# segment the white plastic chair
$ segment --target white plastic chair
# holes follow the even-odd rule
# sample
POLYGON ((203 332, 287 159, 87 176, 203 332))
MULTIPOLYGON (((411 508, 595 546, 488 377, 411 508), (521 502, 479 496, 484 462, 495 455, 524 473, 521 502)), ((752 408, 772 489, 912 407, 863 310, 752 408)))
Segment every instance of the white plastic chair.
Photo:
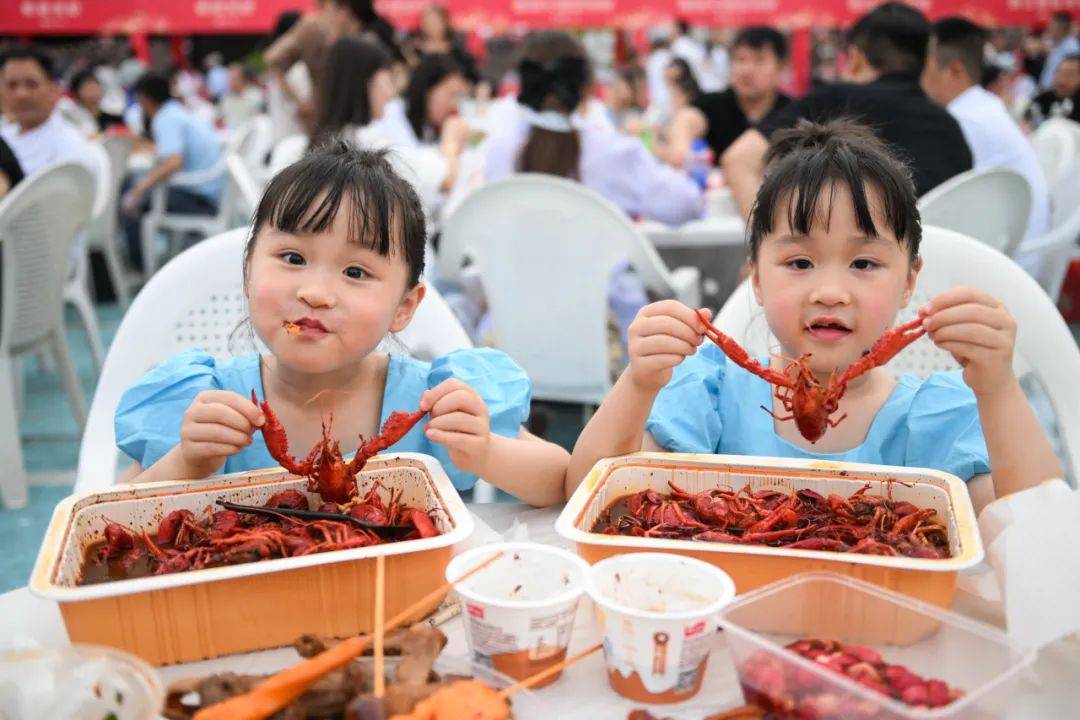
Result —
POLYGON ((1026 178, 1013 170, 1002 168, 991 168, 964 172, 939 185, 921 197, 917 203, 924 224, 946 228, 979 240, 1010 256, 1023 238, 1029 221, 1032 205, 1032 190, 1026 178))
POLYGON ((509 353, 529 374, 536 398, 593 405, 601 402, 610 388, 607 341, 607 291, 610 274, 617 264, 628 260, 646 287, 661 297, 675 297, 692 306, 700 301, 698 270, 687 267, 670 273, 650 243, 619 208, 579 183, 546 175, 521 174, 482 187, 468 197, 444 225, 436 266, 438 278, 460 282, 464 260, 471 259, 479 270, 490 309, 496 345, 509 353))
POLYGON ((269 116, 265 114, 260 114, 247 121, 236 133, 241 136, 235 144, 234 151, 243 161, 250 171, 252 177, 258 185, 263 185, 268 178, 268 157, 273 147, 273 131, 272 122, 269 116))
POLYGON ((108 158, 109 182, 103 187, 107 193, 101 213, 96 208, 94 215, 85 233, 88 250, 96 250, 102 253, 111 283, 122 306, 126 307, 130 301, 130 278, 123 262, 119 243, 121 238, 118 225, 118 208, 122 184, 127 171, 128 160, 132 151, 132 143, 130 137, 120 136, 109 136, 102 141, 101 146, 108 158))
POLYGON ((23 507, 29 498, 22 458, 16 397, 16 357, 40 349, 49 350, 80 430, 86 421, 84 399, 65 338, 63 316, 63 289, 76 236, 91 218, 94 178, 86 168, 78 164, 64 163, 44 169, 24 180, 0 202, 0 250, 3 254, 0 336, 0 451, 7 465, 0 475, 0 498, 8 508, 23 507))
POLYGON ((309 140, 306 135, 299 134, 286 137, 274 146, 271 152, 269 167, 270 178, 286 167, 299 160, 308 148, 309 140))
MULTIPOLYGON (((1066 468, 1073 478, 1080 480, 1080 369, 1080 350, 1055 305, 1031 277, 1012 260, 977 240, 943 228, 924 226, 921 253, 924 263, 910 305, 899 314, 898 323, 913 319, 918 308, 943 291, 958 286, 969 286, 981 289, 1002 300, 1018 324, 1014 369, 1018 377, 1033 375, 1046 392, 1061 433, 1066 468)), ((743 282, 717 315, 715 325, 743 344, 754 356, 763 356, 777 346, 754 299, 748 280, 743 282)), ((910 373, 923 377, 933 372, 959 369, 951 356, 923 337, 899 354, 886 367, 896 376, 910 373)))
POLYGON ((1030 137, 1047 180, 1047 187, 1053 187, 1061 177, 1077 160, 1077 156, 1080 151, 1080 140, 1072 128, 1075 123, 1061 118, 1052 118, 1042 123, 1030 137))
POLYGON ((80 232, 73 250, 68 276, 63 289, 63 302, 74 307, 86 335, 95 371, 100 371, 104 356, 104 349, 90 288, 90 235, 92 230, 97 233, 107 232, 111 219, 111 227, 115 232, 119 184, 114 181, 114 175, 110 157, 102 145, 90 144, 89 150, 94 159, 96 168, 92 184, 83 190, 94 197, 91 219, 86 229, 80 232))
POLYGON ((1022 243, 1014 255, 1018 263, 1034 276, 1052 300, 1058 302, 1064 280, 1071 262, 1080 256, 1080 161, 1078 161, 1050 188, 1051 222, 1049 230, 1042 238, 1022 243))
MULTIPOLYGON (((178 254, 152 278, 133 301, 118 330, 107 355, 94 396, 80 450, 75 493, 106 488, 115 483, 118 457, 114 429, 115 412, 123 392, 153 366, 181 351, 199 347, 220 358, 259 350, 250 333, 236 331, 248 314, 242 284, 243 251, 251 228, 241 227, 207 239, 178 254)), ((467 336, 441 297, 430 287, 410 326, 397 337, 415 357, 427 360, 455 349, 472 346, 467 336)))
POLYGON ((225 182, 216 213, 209 215, 171 213, 166 210, 167 189, 171 187, 191 190, 225 177, 227 170, 224 153, 220 160, 213 167, 200 171, 175 173, 165 182, 154 187, 151 193, 150 208, 141 221, 141 235, 143 270, 146 279, 153 275, 158 266, 157 237, 159 232, 166 232, 170 235, 169 256, 175 255, 181 248, 180 244, 185 234, 192 233, 205 237, 223 232, 229 228, 233 207, 234 188, 229 182, 225 182))
POLYGON ((252 173, 250 168, 238 154, 231 153, 225 158, 230 182, 234 187, 233 222, 239 224, 250 223, 261 199, 261 191, 258 182, 252 173))

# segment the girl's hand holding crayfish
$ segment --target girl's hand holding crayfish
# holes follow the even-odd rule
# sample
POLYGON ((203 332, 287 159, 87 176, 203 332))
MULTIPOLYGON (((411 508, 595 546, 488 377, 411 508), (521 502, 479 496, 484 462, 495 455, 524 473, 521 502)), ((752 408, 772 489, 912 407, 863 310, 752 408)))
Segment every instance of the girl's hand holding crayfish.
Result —
MULTIPOLYGON (((672 377, 673 369, 687 357, 695 353, 703 340, 704 325, 694 310, 675 300, 664 300, 647 305, 641 309, 629 327, 628 336, 629 374, 634 384, 644 390, 657 392, 666 385, 672 377)), ((711 317, 711 311, 703 310, 707 317, 711 317)))
POLYGON ((184 476, 195 478, 207 476, 220 469, 228 458, 241 451, 251 443, 253 433, 264 424, 265 419, 260 409, 247 398, 232 391, 213 390, 200 392, 195 398, 184 414, 180 431, 179 455, 191 474, 184 476))
POLYGON ((430 419, 425 428, 425 433, 429 440, 443 445, 448 449, 451 460, 459 469, 482 476, 491 446, 491 437, 488 408, 482 398, 474 389, 457 379, 448 379, 425 392, 420 398, 420 409, 429 413, 430 419))
POLYGON ((961 287, 941 293, 920 309, 928 335, 937 346, 949 352, 963 368, 963 379, 977 396, 986 396, 1006 388, 1017 381, 1012 366, 1016 335, 1016 322, 1001 301, 977 289, 961 287))

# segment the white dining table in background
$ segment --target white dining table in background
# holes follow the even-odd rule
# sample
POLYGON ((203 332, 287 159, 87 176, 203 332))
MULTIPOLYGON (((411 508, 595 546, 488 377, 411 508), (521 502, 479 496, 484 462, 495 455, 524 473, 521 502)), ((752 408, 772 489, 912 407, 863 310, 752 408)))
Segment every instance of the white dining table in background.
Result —
MULTIPOLYGON (((1080 702, 1080 641, 1065 639, 1042 649, 1031 673, 1021 678, 1006 716, 1010 720, 1076 717, 1080 702)), ((647 706, 626 700, 612 691, 608 683, 602 654, 595 654, 569 668, 556 683, 534 692, 546 718, 584 718, 590 720, 623 720, 631 709, 647 706)), ((9 645, 13 643, 55 647, 69 644, 57 603, 35 597, 26 587, 0 595, 0 644, 9 645)), ((554 522, 561 508, 533 509, 525 505, 506 503, 469 505, 478 526, 468 545, 490 543, 501 537, 530 540, 570 548, 571 544, 554 532, 554 522)), ((659 716, 690 720, 744 704, 723 632, 716 634, 702 690, 697 697, 685 703, 650 708, 659 716)), ((160 676, 166 685, 177 680, 228 671, 244 674, 270 673, 299 661, 293 648, 281 648, 159 668, 160 676)), ((594 645, 601 639, 591 604, 587 599, 579 608, 569 654, 594 645)), ((463 625, 458 617, 440 626, 449 639, 443 656, 466 658, 467 654, 463 625)), ((962 612, 969 601, 961 591, 953 608, 962 612)))

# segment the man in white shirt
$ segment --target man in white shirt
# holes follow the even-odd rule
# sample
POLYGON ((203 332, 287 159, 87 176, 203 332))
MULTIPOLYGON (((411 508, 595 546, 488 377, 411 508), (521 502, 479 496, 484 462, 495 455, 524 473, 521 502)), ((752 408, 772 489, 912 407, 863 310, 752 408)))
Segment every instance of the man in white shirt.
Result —
POLYGON ((54 75, 52 62, 46 55, 31 47, 19 47, 6 52, 0 71, 4 88, 5 110, 14 122, 1 130, 3 138, 15 154, 25 174, 29 176, 52 164, 68 161, 79 162, 96 175, 99 170, 87 140, 75 127, 65 120, 56 108, 60 93, 54 75))
POLYGON ((953 17, 941 20, 934 24, 922 77, 922 88, 934 102, 945 107, 958 122, 972 153, 975 169, 1002 167, 1014 170, 1028 179, 1032 192, 1032 210, 1025 238, 1039 238, 1048 230, 1050 211, 1046 182, 1033 148, 1000 99, 979 85, 986 35, 985 30, 964 18, 953 17))

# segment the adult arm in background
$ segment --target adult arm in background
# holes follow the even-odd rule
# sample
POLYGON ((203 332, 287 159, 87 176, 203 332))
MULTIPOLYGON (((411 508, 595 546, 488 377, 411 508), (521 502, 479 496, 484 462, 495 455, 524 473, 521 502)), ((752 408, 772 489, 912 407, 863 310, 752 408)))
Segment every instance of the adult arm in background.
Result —
POLYGON ((679 110, 673 118, 668 129, 666 142, 657 144, 655 151, 656 156, 665 163, 679 169, 685 168, 691 157, 693 142, 704 137, 708 129, 708 122, 703 112, 696 107, 687 107, 679 110))
POLYGON ((725 184, 730 188, 733 199, 739 212, 744 218, 748 218, 755 198, 763 178, 765 157, 769 148, 769 142, 759 130, 751 128, 742 133, 728 148, 722 155, 720 164, 725 184))

